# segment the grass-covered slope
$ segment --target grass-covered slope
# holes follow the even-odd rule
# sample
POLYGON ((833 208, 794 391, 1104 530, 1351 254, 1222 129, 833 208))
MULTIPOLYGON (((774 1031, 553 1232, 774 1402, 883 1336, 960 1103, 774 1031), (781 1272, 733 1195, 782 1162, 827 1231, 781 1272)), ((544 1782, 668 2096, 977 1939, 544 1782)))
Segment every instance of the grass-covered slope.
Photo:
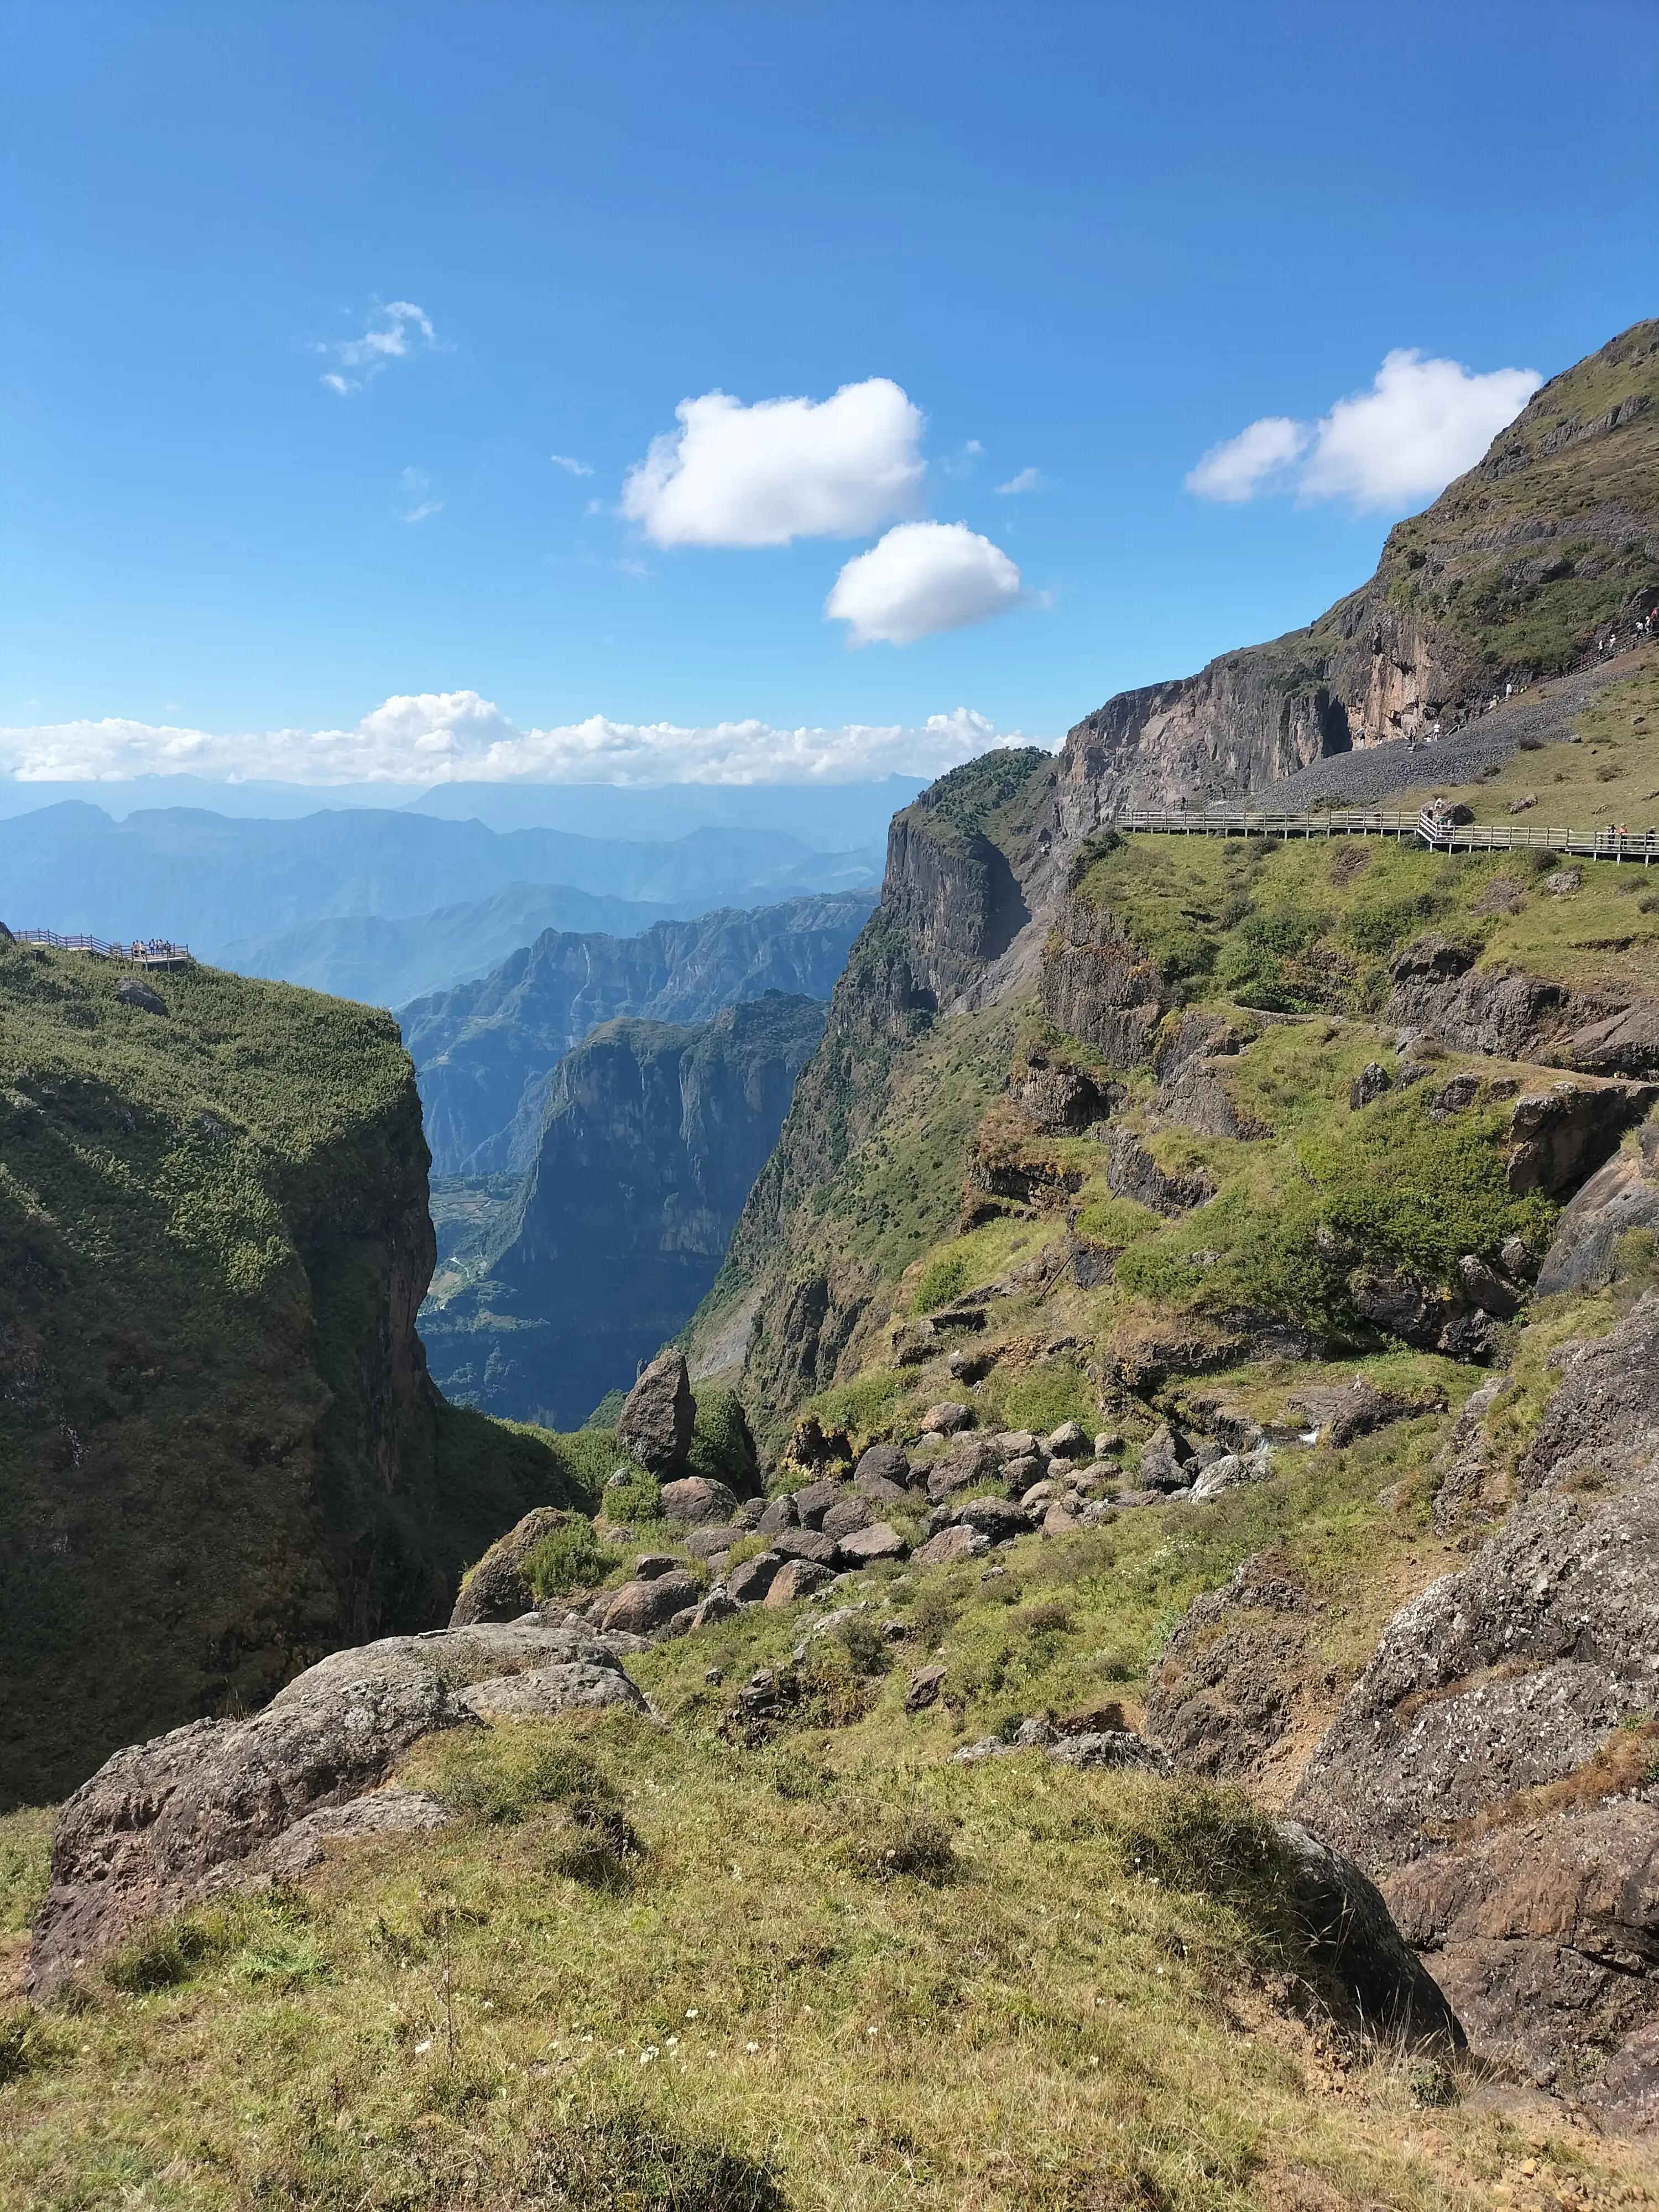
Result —
MULTIPOLYGON (((761 1741, 720 1727, 733 1685, 787 1662, 811 1609, 759 1610, 632 1661, 659 1717, 524 1722, 428 1740, 399 1773, 459 1814, 435 1836, 353 1847, 297 1884, 158 1927, 78 1986, 72 2004, 0 2013, 0 2190, 9 2205, 73 2212, 128 2200, 184 2212, 295 2204, 382 2212, 560 2204, 599 2212, 862 2212, 890 2204, 990 2212, 1444 2212, 1654 2203, 1651 2159, 1547 2110, 1506 2107, 1471 2069, 1347 2034, 1323 2014, 1322 1968, 1291 1923, 1282 1849, 1264 1816, 1229 1790, 1052 1766, 1039 1752, 951 1765, 948 1750, 988 1719, 1128 1688, 1157 1625, 1300 1505, 1337 1554, 1352 1552, 1388 1454, 1325 1467, 1304 1495, 1243 1504, 1215 1522, 1148 1513, 1132 1533, 1015 1547, 989 1579, 975 1566, 864 1579, 849 1621, 815 1640, 798 1705, 761 1741), (909 1672, 926 1660, 945 1668, 945 1695, 920 1717, 903 1711, 909 1672)), ((40 1890, 41 1835, 33 1819, 0 1823, 0 1898, 16 1928, 40 1890)))
POLYGON ((541 1447, 443 1405, 429 1384, 412 1323, 432 1265, 423 1146, 411 1072, 389 1017, 287 988, 197 968, 151 979, 166 1012, 122 1003, 112 965, 0 943, 0 1802, 62 1794, 113 1747, 204 1712, 263 1700, 301 1663, 391 1626, 423 1626, 444 1616, 459 1570, 524 1505, 544 1497, 550 1466, 541 1447))

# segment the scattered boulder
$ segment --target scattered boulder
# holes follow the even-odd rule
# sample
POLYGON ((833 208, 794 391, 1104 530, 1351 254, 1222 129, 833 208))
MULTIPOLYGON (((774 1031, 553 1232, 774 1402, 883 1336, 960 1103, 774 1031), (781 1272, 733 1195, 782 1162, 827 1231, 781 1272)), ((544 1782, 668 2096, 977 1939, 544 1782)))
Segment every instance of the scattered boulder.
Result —
POLYGON ((854 1480, 865 1495, 881 1496, 869 1486, 878 1481, 902 1493, 909 1485, 909 1463, 903 1449, 891 1443, 878 1443, 868 1448, 859 1458, 854 1472, 854 1480))
POLYGON ((800 1525, 815 1530, 821 1526, 824 1514, 847 1494, 846 1485, 841 1480, 822 1479, 805 1486, 794 1493, 794 1503, 800 1525))
POLYGON ((1544 878, 1544 889, 1557 898, 1571 896, 1581 888, 1583 880, 1582 872, 1575 868, 1553 872, 1544 878))
POLYGON ((935 1504, 962 1491, 975 1486, 993 1486, 1003 1480, 1001 1462, 991 1443, 982 1439, 963 1438, 934 1465, 927 1475, 927 1496, 935 1504))
POLYGON ((1449 2049, 1462 2049, 1467 2042, 1462 2027, 1442 1990, 1401 1933, 1381 1893, 1352 1859, 1332 1849, 1299 1820, 1283 1818, 1273 1824, 1289 1857, 1294 1901, 1302 1931, 1312 1948, 1315 1965, 1342 1986, 1369 2028, 1411 2043, 1439 2043, 1449 2049))
POLYGON ((1091 1438, 1076 1421, 1067 1421, 1060 1425, 1046 1439, 1046 1449, 1049 1456, 1067 1460, 1078 1460, 1088 1457, 1091 1438))
POLYGON ((1222 1454, 1199 1470, 1191 1486, 1191 1495, 1194 1502, 1212 1499, 1228 1492, 1270 1479, 1274 1470, 1271 1449, 1265 1444, 1248 1455, 1222 1454))
POLYGON ((757 1532, 770 1536, 799 1525, 800 1517, 794 1495, 785 1493, 769 1501, 756 1522, 757 1532))
POLYGON ((501 1708, 514 1680, 529 1681, 536 1711, 645 1703, 614 1653, 586 1632, 514 1621, 396 1638, 334 1654, 294 1679, 257 1715, 232 1721, 200 1720, 113 1755, 62 1808, 53 1838, 50 1887, 35 1924, 27 1977, 37 1996, 120 1943, 142 1923, 175 1913, 220 1890, 265 1877, 265 1853, 309 1814, 358 1800, 384 1783, 394 1762, 419 1738, 436 1729, 478 1725, 480 1713, 501 1708))
POLYGON ((839 1547, 842 1561, 850 1565, 863 1566, 906 1558, 909 1548, 906 1540, 887 1522, 877 1522, 840 1537, 839 1547))
POLYGON ((703 1588, 696 1577, 675 1566, 670 1571, 629 1582, 613 1594, 603 1616, 602 1627, 607 1632, 617 1631, 644 1636, 667 1622, 678 1611, 696 1605, 703 1588))
POLYGON ((834 1568, 839 1558, 839 1546, 835 1537, 816 1529, 799 1528, 781 1531, 773 1539, 772 1548, 781 1559, 808 1561, 827 1568, 834 1568))
POLYGON ((671 1479, 684 1474, 692 1435, 695 1404, 684 1354, 671 1349, 659 1353, 642 1371, 629 1395, 617 1422, 617 1438, 632 1456, 655 1475, 671 1479))
POLYGON ((708 1561, 721 1557, 751 1531, 744 1526, 736 1522, 727 1524, 711 1524, 692 1528, 686 1538, 686 1548, 696 1558, 708 1561))
POLYGON ((1245 1141, 1257 1140, 1270 1133, 1268 1126, 1240 1109, 1219 1075, 1205 1063, 1194 1060, 1186 1063, 1173 1080, 1164 1085, 1153 1096, 1151 1107, 1161 1123, 1184 1128, 1199 1134, 1245 1141))
POLYGON ((940 1663, 932 1663, 916 1669, 911 1675, 904 1699, 904 1711, 913 1715, 929 1708, 937 1703, 947 1673, 945 1666, 940 1663))
POLYGON ((841 1541, 869 1525, 875 1517, 870 1502, 863 1497, 842 1495, 823 1515, 819 1524, 823 1534, 841 1541))
POLYGON ((153 1015, 166 1016, 169 1011, 165 1001, 151 986, 137 977, 125 977, 116 985, 114 995, 118 1002, 153 1015))
POLYGON ((1167 1774, 1173 1765, 1167 1753, 1135 1732, 1126 1729, 1069 1732, 1053 1743, 1048 1754, 1055 1764, 1089 1769, 1136 1767, 1156 1773, 1167 1774))
POLYGON ((536 1606, 536 1597, 522 1572, 524 1562, 544 1536, 569 1522, 571 1516, 557 1509, 539 1506, 526 1515, 489 1548, 464 1577, 448 1625, 453 1628, 466 1627, 482 1622, 514 1620, 536 1606))
POLYGON ((1158 1490, 1168 1490, 1183 1486, 1188 1479, 1183 1470, 1192 1455, 1191 1447, 1184 1437, 1166 1424, 1156 1430, 1141 1451, 1138 1469, 1142 1485, 1158 1490))
POLYGON ((1030 1533, 1036 1524, 1033 1516, 1007 1500, 993 1498, 977 1498, 955 1510, 951 1525, 969 1527, 977 1530, 994 1544, 1030 1533))
POLYGON ((726 1575, 726 1587, 729 1599, 739 1605, 761 1602, 766 1596, 775 1578, 784 1564, 783 1555, 776 1551, 768 1551, 742 1563, 726 1575))
POLYGON ((730 1523, 735 1520, 738 1503, 734 1494, 726 1484, 710 1478, 690 1476, 664 1484, 661 1490, 661 1510, 665 1517, 688 1526, 694 1527, 714 1523, 730 1523))
POLYGON ((1386 1067, 1374 1060, 1368 1063, 1350 1086, 1349 1103, 1351 1110, 1358 1111, 1373 1103, 1392 1087, 1393 1079, 1386 1067))
POLYGON ((1083 1526, 1080 1504, 1070 1496, 1054 1499, 1044 1510, 1041 1525, 1041 1534, 1047 1538, 1067 1535, 1077 1532, 1083 1526))
POLYGON ((767 1589, 763 1602, 769 1608, 780 1609, 825 1587, 834 1579, 834 1569, 809 1558, 795 1557, 782 1562, 767 1589))
POLYGON ((725 1588, 717 1585, 712 1589, 695 1609, 689 1626, 693 1630, 700 1629, 735 1616, 739 1608, 737 1602, 725 1588))
POLYGON ((912 1554, 912 1564, 917 1565, 933 1565, 968 1559, 979 1556, 989 1548, 988 1541, 981 1532, 969 1525, 953 1525, 931 1537, 912 1554))
POLYGON ((920 1426, 923 1434, 950 1435, 967 1427, 971 1424, 971 1410, 964 1404, 955 1401, 945 1401, 929 1407, 921 1416, 920 1426))
POLYGON ((635 1561, 633 1579, 636 1581, 649 1581, 672 1573, 679 1568, 681 1563, 672 1553, 641 1553, 635 1561))
POLYGON ((1298 1392, 1289 1401, 1291 1409, 1301 1413, 1318 1433, 1319 1441, 1335 1449, 1343 1449, 1359 1437, 1401 1419, 1444 1410, 1444 1399, 1436 1395, 1409 1399, 1381 1393, 1364 1376, 1357 1376, 1346 1386, 1313 1386, 1298 1392))

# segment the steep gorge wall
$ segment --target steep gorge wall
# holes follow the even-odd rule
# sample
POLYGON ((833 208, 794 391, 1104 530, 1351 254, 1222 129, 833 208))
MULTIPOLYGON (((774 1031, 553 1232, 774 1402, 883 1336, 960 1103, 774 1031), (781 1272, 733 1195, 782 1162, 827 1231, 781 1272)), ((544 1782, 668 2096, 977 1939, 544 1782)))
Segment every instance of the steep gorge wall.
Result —
POLYGON ((433 1263, 424 1147, 412 1073, 388 1017, 298 991, 201 969, 155 979, 161 1012, 118 998, 118 973, 100 963, 0 945, 0 1802, 35 1802, 71 1788, 112 1747, 231 1705, 258 1705, 298 1668, 343 1644, 443 1619, 459 1571, 511 1511, 546 1494, 546 1456, 444 1406, 431 1386, 412 1322, 433 1263))

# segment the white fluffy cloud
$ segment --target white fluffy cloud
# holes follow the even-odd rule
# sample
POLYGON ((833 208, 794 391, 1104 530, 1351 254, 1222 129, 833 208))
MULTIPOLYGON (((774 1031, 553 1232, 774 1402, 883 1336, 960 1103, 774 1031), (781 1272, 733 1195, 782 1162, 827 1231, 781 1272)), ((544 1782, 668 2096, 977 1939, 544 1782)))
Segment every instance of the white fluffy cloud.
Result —
POLYGON ((1304 500, 1347 499, 1360 509, 1398 509, 1435 495, 1480 459, 1494 436, 1518 414, 1542 381, 1531 369, 1504 368, 1478 374, 1451 360, 1425 359, 1415 349, 1395 349, 1387 356, 1370 390, 1340 400, 1315 424, 1278 416, 1261 418, 1234 438, 1210 449, 1184 480, 1188 489, 1207 498, 1241 502, 1261 491, 1293 488, 1304 500))
POLYGON ((574 457, 558 453, 553 453, 549 457, 552 464, 574 477, 581 478, 592 477, 593 473, 592 466, 574 457))
POLYGON ((994 487, 997 493, 1005 495, 1017 495, 1043 488, 1043 480, 1039 471, 1035 466, 1026 466, 1007 481, 994 487))
POLYGON ((927 521, 903 524, 889 531, 876 545, 844 565, 825 604, 825 615, 849 623, 848 644, 857 647, 878 641, 902 646, 937 633, 980 623, 1020 603, 1024 596, 1019 569, 1000 548, 962 524, 927 521))
POLYGON ((1185 478, 1185 488, 1200 496, 1231 502, 1247 501, 1303 454, 1311 436, 1308 426, 1286 417, 1274 416, 1258 419, 1234 438, 1209 449, 1185 478))
POLYGON ((750 719, 704 726, 630 724, 596 714, 575 725, 521 730, 475 691, 392 696, 351 728, 221 734, 117 719, 0 730, 0 767, 26 781, 119 780, 143 775, 185 774, 222 781, 270 780, 312 785, 473 781, 637 785, 841 783, 903 773, 930 777, 994 746, 1035 742, 1019 732, 1000 733, 987 718, 965 708, 927 717, 922 725, 786 729, 750 719))
POLYGON ((316 351, 337 362, 339 368, 324 373, 319 381, 341 397, 351 397, 362 392, 381 374, 391 361, 406 356, 415 350, 441 349, 433 324, 422 307, 410 301, 397 301, 375 309, 362 337, 317 345, 316 351))
POLYGON ((719 390, 683 401, 676 410, 681 428, 653 439, 646 458, 629 472, 623 487, 622 512, 662 546, 775 547, 801 537, 855 538, 915 510, 926 469, 918 451, 925 419, 898 385, 886 378, 874 378, 842 387, 827 401, 782 398, 747 405, 719 390))

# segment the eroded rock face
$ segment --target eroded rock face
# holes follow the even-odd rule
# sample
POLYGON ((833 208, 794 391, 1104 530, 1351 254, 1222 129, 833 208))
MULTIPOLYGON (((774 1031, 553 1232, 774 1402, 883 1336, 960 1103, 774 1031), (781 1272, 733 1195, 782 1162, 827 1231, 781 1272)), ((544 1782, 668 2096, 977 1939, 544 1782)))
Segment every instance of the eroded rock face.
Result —
POLYGON ((1135 946, 1114 914, 1077 896, 1065 900, 1056 917, 1054 937, 1041 965, 1041 990, 1044 1012, 1056 1025, 1099 1050, 1116 1066, 1130 1066, 1146 1059, 1166 1006, 1161 970, 1135 946))
POLYGON ((1642 2067, 1628 2062, 1612 2081, 1600 2081, 1607 2051, 1659 2022, 1659 1804, 1622 1798, 1498 1826, 1460 1850, 1419 1859, 1389 1883, 1389 1903, 1403 1936, 1431 1960, 1436 1976, 1482 2055, 1498 2057, 1540 2086, 1571 2094, 1586 2087, 1621 2121, 1638 2120, 1659 2080, 1653 2051, 1642 2067))
MULTIPOLYGON (((1291 1808, 1376 1872, 1407 1935, 1432 1951, 1437 1972, 1481 2048, 1504 2057, 1545 2087, 1567 2087, 1624 2116, 1650 2109, 1659 2092, 1659 1984, 1650 1984, 1659 1954, 1654 1868, 1659 1810, 1638 1795, 1598 1803, 1600 1765, 1626 1723, 1659 1703, 1659 1297, 1649 1296, 1606 1338, 1577 1347, 1516 1474, 1520 1497, 1504 1524, 1468 1565, 1431 1586, 1397 1613, 1311 1761, 1291 1808)), ((1465 1518, 1477 1510, 1489 1476, 1474 1400, 1454 1435, 1451 1473, 1465 1518)))
POLYGON ((620 1443, 649 1471, 660 1476, 676 1477, 684 1474, 696 1412, 685 1359, 678 1349, 660 1352, 644 1370, 630 1392, 617 1424, 620 1443))
POLYGON ((1537 1288, 1540 1296, 1601 1289, 1613 1278, 1615 1248, 1620 1237, 1632 1231, 1659 1229, 1659 1128, 1647 1124, 1639 1133, 1637 1150, 1617 1154, 1583 1184, 1560 1215, 1553 1243, 1539 1272, 1537 1288))
POLYGON ((1259 1779, 1295 1726, 1304 1697, 1305 1656, 1315 1610, 1310 1597, 1283 1561, 1266 1553, 1245 1560, 1224 1587, 1196 1598, 1166 1646, 1149 1679, 1146 1712, 1146 1734, 1169 1752, 1183 1771, 1221 1780, 1259 1779))
POLYGON ((421 1737, 435 1730, 477 1724, 489 1711, 541 1712, 645 1702, 613 1653, 587 1633, 517 1622, 481 1625, 377 1643, 334 1654, 294 1680, 257 1715, 238 1721, 200 1721, 115 1754, 66 1802, 53 1833, 50 1887, 36 1921, 27 1972, 32 1992, 44 1993, 79 1966, 111 1951, 146 1920, 176 1912, 220 1890, 264 1877, 281 1861, 276 1848, 296 1825, 325 1809, 343 1807, 379 1789, 396 1759, 421 1737))

